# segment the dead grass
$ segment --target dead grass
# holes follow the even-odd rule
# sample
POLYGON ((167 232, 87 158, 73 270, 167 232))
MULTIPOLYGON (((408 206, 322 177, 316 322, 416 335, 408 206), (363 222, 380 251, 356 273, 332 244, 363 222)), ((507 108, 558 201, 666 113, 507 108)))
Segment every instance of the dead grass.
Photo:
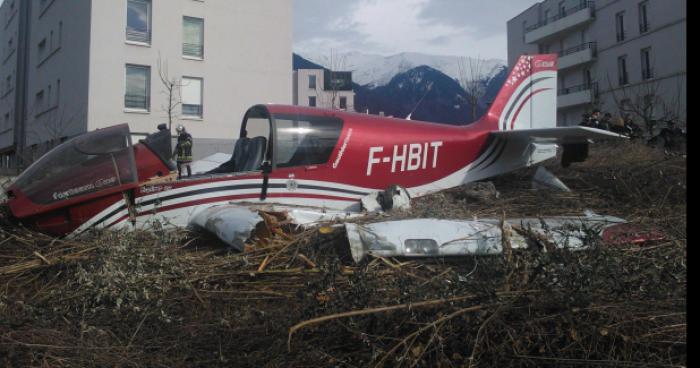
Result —
POLYGON ((664 229, 668 239, 644 246, 599 247, 587 252, 516 252, 509 257, 466 258, 457 260, 413 261, 374 258, 357 265, 351 263, 343 230, 291 231, 288 227, 239 255, 187 233, 142 233, 100 232, 76 241, 57 240, 6 224, 0 232, 0 363, 5 366, 89 367, 292 366, 364 367, 368 366, 443 367, 583 367, 671 367, 684 366, 687 355, 686 328, 687 272, 686 160, 681 156, 668 156, 643 146, 628 144, 616 146, 595 146, 589 161, 564 169, 548 165, 574 192, 566 193, 529 190, 532 168, 495 179, 500 198, 486 202, 464 200, 459 188, 415 201, 413 211, 393 216, 463 218, 502 216, 540 216, 579 213, 587 210, 624 217, 638 225, 664 229))

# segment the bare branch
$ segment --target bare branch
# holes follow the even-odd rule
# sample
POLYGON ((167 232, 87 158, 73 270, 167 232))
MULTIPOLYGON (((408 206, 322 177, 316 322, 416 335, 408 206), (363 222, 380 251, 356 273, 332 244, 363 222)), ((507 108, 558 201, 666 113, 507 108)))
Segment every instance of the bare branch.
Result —
POLYGON ((459 78, 458 82, 467 94, 468 101, 471 106, 471 115, 472 121, 476 121, 478 103, 485 94, 486 90, 483 81, 481 80, 483 73, 483 62, 477 55, 477 58, 462 57, 458 58, 459 78))
POLYGON ((164 63, 159 52, 158 61, 158 72, 161 83, 164 89, 160 92, 166 96, 166 101, 167 105, 161 107, 168 117, 168 129, 172 130, 173 117, 176 113, 175 110, 182 102, 181 93, 181 89, 183 86, 181 78, 174 77, 170 77, 167 60, 164 63))

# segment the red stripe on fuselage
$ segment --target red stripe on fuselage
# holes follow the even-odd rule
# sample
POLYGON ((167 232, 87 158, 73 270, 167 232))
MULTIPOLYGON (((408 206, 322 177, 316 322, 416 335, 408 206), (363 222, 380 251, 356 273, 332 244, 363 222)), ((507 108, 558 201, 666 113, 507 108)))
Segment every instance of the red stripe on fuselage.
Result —
MULTIPOLYGON (((217 202, 244 199, 260 198, 260 194, 254 193, 256 194, 250 194, 234 195, 201 199, 162 207, 138 214, 137 217, 140 217, 173 210, 188 207, 217 202)), ((266 196, 269 198, 293 198, 316 199, 321 199, 351 202, 358 201, 357 198, 340 197, 334 196, 311 194, 305 194, 301 193, 297 194, 274 193, 270 193, 266 196)), ((107 226, 107 228, 111 227, 120 223, 127 219, 129 215, 125 215, 114 222, 107 226)))
POLYGON ((524 99, 524 100, 520 105, 516 111, 516 112, 512 120, 511 119, 511 124, 510 129, 512 130, 514 129, 514 125, 518 117, 526 102, 532 98, 535 94, 548 90, 552 89, 550 88, 544 88, 533 91, 527 98, 524 99))

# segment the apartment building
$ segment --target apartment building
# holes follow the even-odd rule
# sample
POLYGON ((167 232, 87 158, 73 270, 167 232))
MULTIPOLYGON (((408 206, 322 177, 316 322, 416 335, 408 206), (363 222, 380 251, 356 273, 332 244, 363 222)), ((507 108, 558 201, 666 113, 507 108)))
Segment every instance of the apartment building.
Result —
POLYGON ((17 136, 15 129, 15 123, 18 99, 18 86, 18 75, 24 70, 17 70, 21 66, 18 62, 19 56, 23 54, 19 46, 25 43, 19 38, 26 36, 19 32, 20 19, 25 15, 20 13, 20 5, 19 0, 5 0, 0 9, 0 106, 0 168, 11 166, 11 155, 7 152, 12 152, 17 136))
POLYGON ((315 68, 313 69, 298 69, 293 71, 293 105, 307 106, 331 109, 340 109, 348 111, 355 111, 354 106, 354 94, 352 83, 352 72, 333 71, 322 68, 315 68))
POLYGON ((508 65, 513 65, 519 55, 535 53, 557 53, 559 57, 558 125, 575 125, 581 122, 581 116, 595 108, 619 116, 629 113, 639 120, 641 115, 655 119, 686 119, 687 68, 686 63, 686 2, 682 0, 545 0, 534 5, 508 22, 508 65))
POLYGON ((84 132, 127 122, 136 138, 155 131, 158 124, 172 122, 173 127, 183 124, 195 139, 194 154, 196 159, 215 152, 232 152, 232 141, 238 137, 242 116, 250 106, 262 103, 291 103, 292 29, 292 5, 288 0, 229 1, 225 0, 5 0, 0 9, 4 28, 0 28, 2 47, 2 99, 0 103, 0 155, 4 166, 24 166, 57 143, 84 132))

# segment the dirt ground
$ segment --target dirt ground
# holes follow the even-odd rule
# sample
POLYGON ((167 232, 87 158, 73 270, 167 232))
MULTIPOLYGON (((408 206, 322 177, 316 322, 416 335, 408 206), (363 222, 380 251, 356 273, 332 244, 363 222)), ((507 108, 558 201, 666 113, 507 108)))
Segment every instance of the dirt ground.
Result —
POLYGON ((545 165, 572 189, 572 193, 530 189, 534 167, 493 179, 499 198, 474 199, 461 187, 412 201, 412 210, 369 219, 430 217, 462 219, 527 216, 577 215, 586 210, 622 217, 639 227, 664 231, 665 239, 642 245, 594 246, 589 250, 576 252, 537 249, 507 252, 499 256, 428 260, 368 259, 357 265, 351 261, 343 228, 328 227, 294 231, 282 224, 243 254, 236 254, 210 240, 185 232, 156 231, 152 233, 98 232, 78 240, 53 239, 23 229, 6 221, 0 232, 0 364, 6 367, 559 367, 679 367, 687 365, 687 270, 686 157, 679 154, 671 155, 632 143, 593 146, 589 160, 564 169, 554 161, 545 165))

